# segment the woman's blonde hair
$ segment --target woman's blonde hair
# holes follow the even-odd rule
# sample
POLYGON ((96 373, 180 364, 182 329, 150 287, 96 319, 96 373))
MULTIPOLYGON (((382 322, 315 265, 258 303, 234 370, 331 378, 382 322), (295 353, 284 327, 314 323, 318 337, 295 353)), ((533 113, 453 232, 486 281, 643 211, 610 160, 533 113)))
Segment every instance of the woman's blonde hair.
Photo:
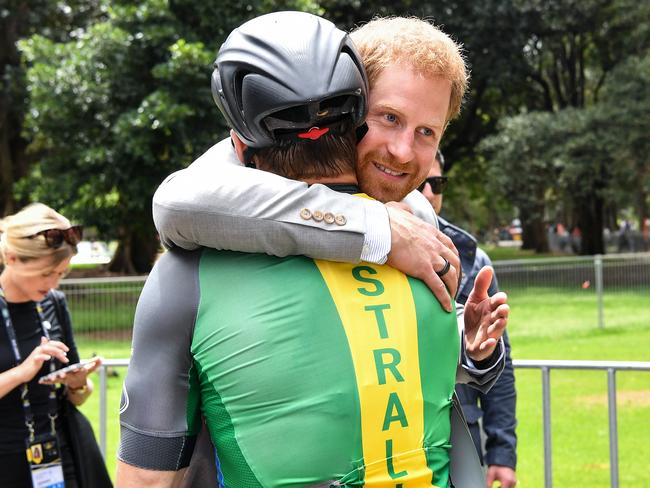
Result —
POLYGON ((5 218, 0 221, 0 263, 4 263, 6 259, 6 252, 13 252, 21 261, 25 261, 47 257, 51 257, 50 266, 55 267, 64 260, 76 254, 78 248, 64 241, 61 246, 56 249, 48 246, 43 235, 36 235, 42 231, 52 229, 67 229, 72 226, 69 220, 51 208, 41 203, 35 203, 29 205, 18 212, 5 218))
POLYGON ((459 115, 462 102, 469 80, 469 74, 462 53, 462 46, 458 44, 438 28, 429 22, 416 17, 386 17, 376 18, 351 32, 351 37, 360 53, 367 73, 371 90, 384 68, 394 64, 410 67, 418 74, 429 77, 440 77, 451 82, 451 98, 446 118, 447 122, 459 115))

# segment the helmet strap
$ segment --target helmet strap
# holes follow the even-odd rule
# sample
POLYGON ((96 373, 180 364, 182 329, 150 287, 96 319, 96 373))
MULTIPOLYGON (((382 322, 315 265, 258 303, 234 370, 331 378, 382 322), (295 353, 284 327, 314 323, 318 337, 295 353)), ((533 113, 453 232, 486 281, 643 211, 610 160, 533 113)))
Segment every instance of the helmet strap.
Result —
POLYGON ((253 159, 256 153, 257 152, 255 148, 248 146, 247 146, 244 151, 244 162, 246 167, 256 169, 257 167, 253 159))
POLYGON ((355 131, 356 133, 357 144, 361 141, 368 131, 368 127, 366 123, 364 121, 364 123, 357 127, 355 131))

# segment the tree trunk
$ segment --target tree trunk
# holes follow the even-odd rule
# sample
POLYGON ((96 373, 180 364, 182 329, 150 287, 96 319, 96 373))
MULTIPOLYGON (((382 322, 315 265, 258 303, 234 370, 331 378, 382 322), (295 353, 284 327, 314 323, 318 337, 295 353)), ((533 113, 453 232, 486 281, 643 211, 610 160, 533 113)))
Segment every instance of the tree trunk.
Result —
POLYGON ((638 204, 639 229, 641 233, 641 250, 647 251, 650 250, 650 228, 648 228, 647 220, 648 216, 647 193, 641 184, 637 194, 638 204))
POLYGON ((13 213, 14 208, 13 195, 12 189, 14 180, 13 175, 13 161, 11 157, 11 149, 10 149, 7 119, 7 114, 2 109, 2 103, 0 100, 0 216, 5 216, 13 213))
POLYGON ((527 221, 522 221, 522 249, 531 250, 535 248, 536 244, 536 235, 534 231, 534 227, 531 222, 527 221))
POLYGON ((549 246, 546 232, 544 222, 542 218, 535 218, 526 222, 522 222, 522 238, 523 242, 522 247, 524 249, 529 249, 533 250, 537 253, 544 253, 549 251, 549 246))
POLYGON ((13 186, 16 181, 27 173, 28 165, 26 154, 27 141, 21 137, 21 133, 23 125, 23 103, 21 99, 26 95, 22 81, 18 93, 11 91, 12 83, 17 81, 11 77, 16 77, 15 72, 20 69, 20 55, 17 49, 16 43, 25 27, 29 13, 28 2, 20 2, 0 19, 0 77, 3 81, 0 86, 0 215, 8 215, 14 212, 17 206, 13 194, 13 186), (10 68, 14 70, 13 76, 9 70, 10 68), (12 100, 11 95, 17 99, 12 100))
POLYGON ((645 221, 648 216, 647 193, 641 184, 637 193, 638 219, 639 227, 642 232, 645 226, 645 221))
POLYGON ((605 254, 605 249, 603 237, 603 231, 604 217, 603 213, 604 207, 604 200, 601 196, 594 195, 590 200, 584 201, 579 206, 579 225, 582 237, 581 255, 586 255, 605 254))
POLYGON ((145 230, 134 234, 132 242, 132 259, 135 270, 139 274, 149 273, 161 248, 159 240, 152 224, 145 230))
POLYGON ((532 203, 524 208, 520 207, 520 217, 522 229, 522 249, 534 250, 537 253, 544 253, 549 251, 549 245, 544 221, 545 207, 542 189, 538 196, 537 203, 532 203))
POLYGON ((127 233, 124 229, 119 229, 118 234, 120 237, 118 246, 112 259, 108 266, 109 271, 117 273, 121 273, 129 275, 136 275, 135 267, 131 259, 131 251, 132 247, 131 243, 132 239, 131 235, 127 233))
POLYGON ((159 250, 160 246, 159 240, 155 237, 155 233, 149 228, 143 231, 129 230, 122 228, 118 231, 119 243, 116 252, 108 266, 109 271, 129 275, 136 275, 149 273, 152 267, 159 250))
POLYGON ((604 228, 608 228, 612 232, 616 230, 618 227, 617 221, 618 209, 615 203, 611 202, 606 205, 604 212, 604 228))

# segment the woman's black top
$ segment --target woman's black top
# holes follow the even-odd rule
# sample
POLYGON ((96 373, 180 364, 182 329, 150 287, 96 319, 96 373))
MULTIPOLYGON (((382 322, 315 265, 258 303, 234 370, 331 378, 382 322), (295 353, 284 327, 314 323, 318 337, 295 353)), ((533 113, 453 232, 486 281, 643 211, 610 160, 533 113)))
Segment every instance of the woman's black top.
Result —
MULTIPOLYGON (((28 431, 25 425, 24 413, 20 398, 20 388, 18 387, 0 399, 0 455, 12 452, 24 451, 28 431)), ((62 292, 52 290, 41 303, 44 319, 52 325, 49 331, 50 339, 64 342, 70 349, 67 355, 70 365, 79 361, 79 356, 73 339, 69 312, 62 292), (58 315, 53 294, 58 295, 59 313, 58 315)), ((43 333, 35 301, 20 303, 8 303, 9 311, 19 345, 19 350, 24 361, 39 343, 43 333)), ((30 402, 35 419, 35 431, 37 435, 51 431, 48 415, 49 408, 48 397, 51 386, 38 384, 38 379, 50 372, 49 362, 45 362, 42 368, 28 384, 30 402)), ((0 315, 0 373, 15 367, 15 360, 5 326, 0 315)), ((65 397, 65 391, 62 387, 57 390, 58 409, 60 413, 65 397)), ((56 370, 65 366, 55 359, 56 370)), ((60 424, 57 420, 57 429, 60 429, 60 424)))

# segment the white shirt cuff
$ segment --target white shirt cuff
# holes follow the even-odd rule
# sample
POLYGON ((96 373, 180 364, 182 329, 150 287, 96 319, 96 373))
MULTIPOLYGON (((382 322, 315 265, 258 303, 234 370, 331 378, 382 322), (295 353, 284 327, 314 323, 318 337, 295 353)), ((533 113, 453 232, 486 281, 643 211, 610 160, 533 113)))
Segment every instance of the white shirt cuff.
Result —
POLYGON ((375 201, 370 201, 371 205, 366 205, 366 231, 364 235, 364 241, 361 255, 360 257, 362 261, 379 264, 383 264, 387 261, 388 255, 391 249, 391 235, 390 224, 387 211, 385 207, 381 202, 375 201))

